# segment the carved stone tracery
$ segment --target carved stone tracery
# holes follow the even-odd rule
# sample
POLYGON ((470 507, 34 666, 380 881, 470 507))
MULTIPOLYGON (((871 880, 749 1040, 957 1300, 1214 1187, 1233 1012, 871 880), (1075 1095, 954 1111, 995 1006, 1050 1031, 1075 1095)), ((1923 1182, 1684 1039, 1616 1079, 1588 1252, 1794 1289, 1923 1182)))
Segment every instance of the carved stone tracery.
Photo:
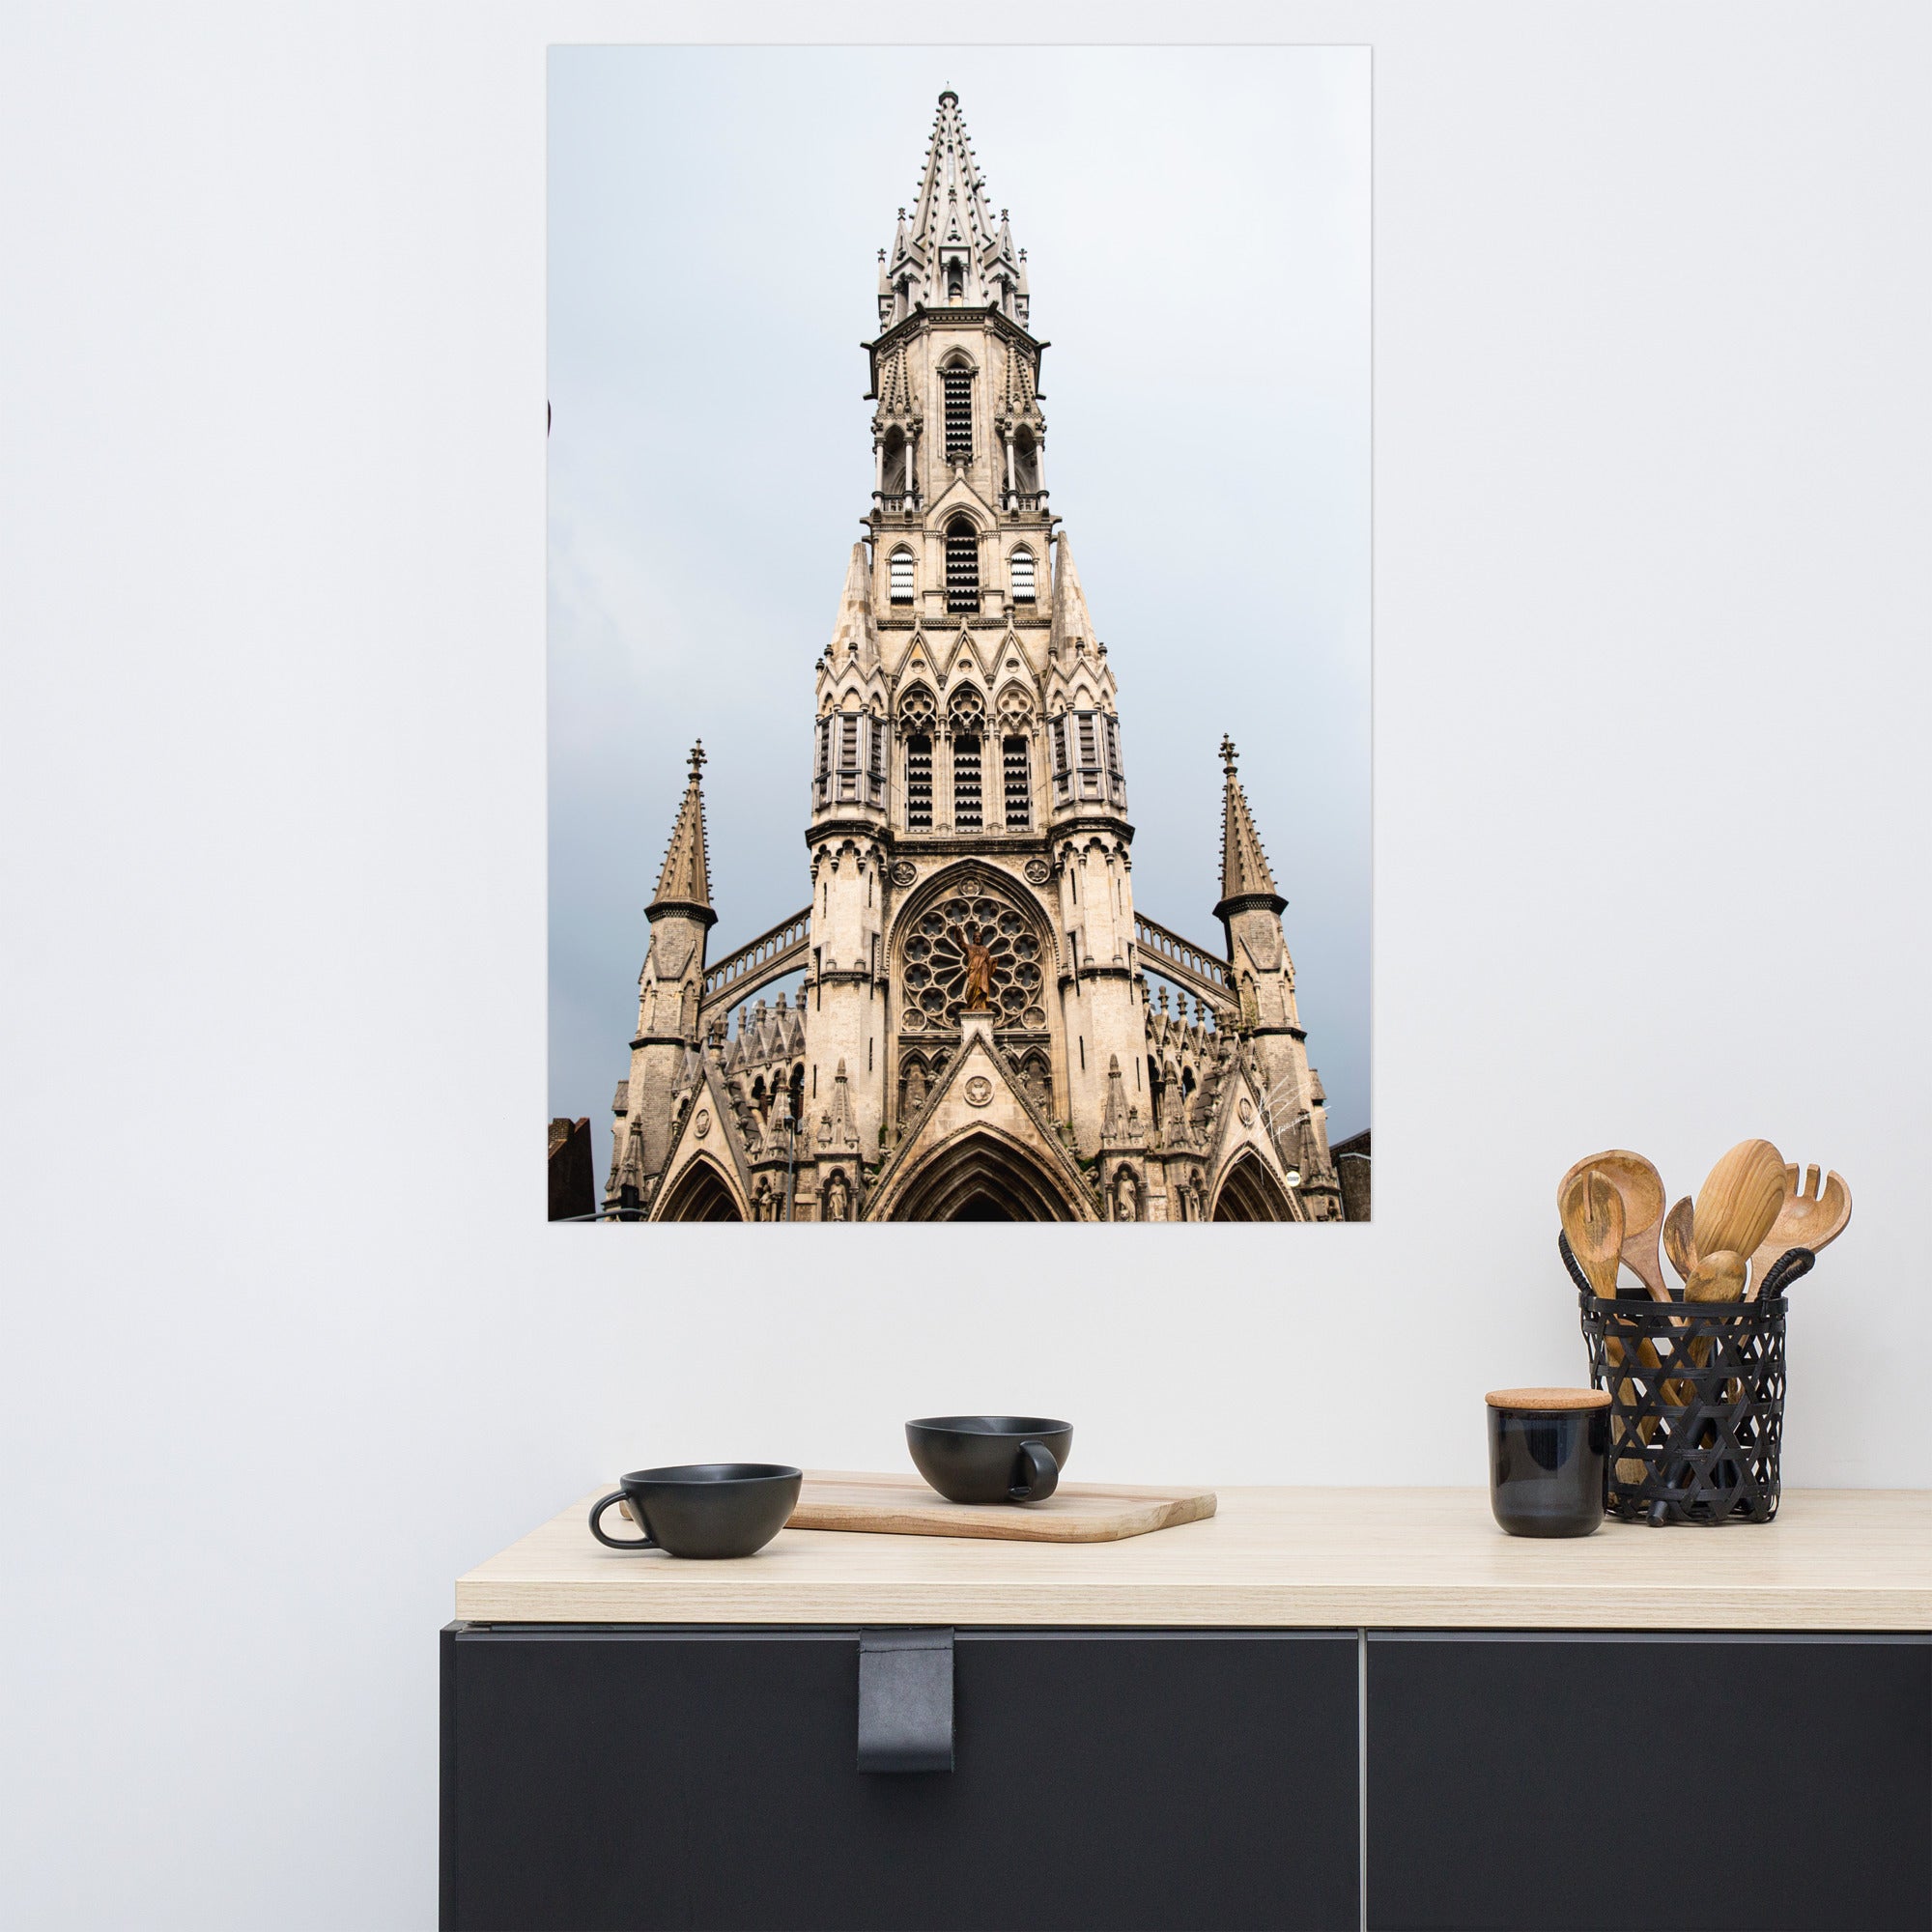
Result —
POLYGON ((985 980, 985 1009, 993 1012, 996 1029, 1041 1031, 1046 1026, 1040 943, 1033 923, 1014 903, 980 882, 943 897, 920 915, 904 944, 901 981, 903 1025, 909 1031, 956 1029, 972 1004, 976 962, 982 968, 985 980), (981 948, 986 958, 975 961, 981 948))

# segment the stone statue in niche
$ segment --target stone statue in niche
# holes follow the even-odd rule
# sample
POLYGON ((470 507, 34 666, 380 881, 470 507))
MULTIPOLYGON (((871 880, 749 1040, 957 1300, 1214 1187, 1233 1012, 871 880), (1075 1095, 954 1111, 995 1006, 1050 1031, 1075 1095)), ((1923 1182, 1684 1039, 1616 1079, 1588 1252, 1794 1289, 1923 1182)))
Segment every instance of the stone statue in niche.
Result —
POLYGON ((842 1170, 834 1170, 828 1181, 825 1195, 824 1217, 827 1221, 844 1222, 850 1218, 850 1190, 842 1170))

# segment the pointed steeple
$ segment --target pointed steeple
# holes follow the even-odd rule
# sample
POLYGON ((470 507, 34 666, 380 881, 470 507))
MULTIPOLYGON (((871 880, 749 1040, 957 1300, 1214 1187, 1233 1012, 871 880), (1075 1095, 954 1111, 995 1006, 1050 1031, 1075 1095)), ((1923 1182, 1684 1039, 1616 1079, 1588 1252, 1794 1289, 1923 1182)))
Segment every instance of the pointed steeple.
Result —
POLYGON ((871 599, 871 576, 863 542, 854 543, 830 649, 831 662, 835 671, 843 668, 849 657, 855 656, 862 669, 868 671, 878 665, 878 640, 871 599))
POLYGON ((1095 645, 1093 624, 1065 532, 1057 536, 1050 648, 1056 661, 1074 650, 1077 641, 1091 651, 1095 645))
POLYGON ((1223 847, 1221 899, 1215 913, 1223 918, 1240 902, 1269 901, 1276 914, 1288 904, 1277 893, 1275 882, 1236 773, 1236 750, 1231 739, 1224 736, 1220 750, 1225 768, 1223 847))
POLYGON ((1026 314, 1014 306, 1024 291, 1024 276, 1005 209, 996 222, 986 197, 985 185, 960 114, 956 93, 942 92, 909 230, 903 209, 888 260, 885 283, 895 291, 905 283, 909 307, 945 305, 953 300, 969 306, 997 305, 1025 327, 1026 314))
POLYGON ((852 1104, 845 1060, 841 1058, 838 1063, 832 1104, 827 1117, 830 1121, 832 1145, 842 1150, 855 1150, 858 1145, 858 1129, 852 1104))
POLYGON ((882 364, 878 386, 879 409, 878 415, 882 422, 896 419, 909 422, 913 413, 912 398, 905 366, 905 353, 902 346, 893 350, 882 364))
POLYGON ((708 852, 699 772, 706 760, 699 741, 690 755, 691 774, 672 830, 654 897, 646 912, 653 922, 666 912, 679 912, 700 919, 707 927, 716 922, 708 895, 708 852))

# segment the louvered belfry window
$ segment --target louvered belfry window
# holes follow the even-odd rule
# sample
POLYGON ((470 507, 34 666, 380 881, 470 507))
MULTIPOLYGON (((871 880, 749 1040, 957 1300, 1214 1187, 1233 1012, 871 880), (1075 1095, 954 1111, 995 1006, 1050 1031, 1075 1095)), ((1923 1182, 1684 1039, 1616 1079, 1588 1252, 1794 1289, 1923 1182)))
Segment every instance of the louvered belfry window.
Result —
POLYGON ((932 822, 932 742, 930 736, 921 733, 907 737, 905 766, 908 829, 930 829, 932 822))
POLYGON ((820 720, 816 791, 821 804, 837 800, 881 805, 885 802, 884 756, 884 722, 866 712, 842 711, 820 720))
POLYGON ((984 823, 982 783, 983 731, 986 711, 982 696, 969 685, 957 690, 948 709, 952 735, 953 828, 975 830, 984 823))
POLYGON ((1035 560, 1032 552, 1021 548, 1013 553, 1010 565, 1012 592, 1015 602, 1033 602, 1036 598, 1035 560))
POLYGON ((982 824, 983 811, 982 801, 981 739, 976 735, 955 736, 952 746, 954 824, 957 829, 979 829, 982 824))
POLYGON ((1008 829, 1025 829, 1031 824, 1031 782, 1029 739, 1023 735, 1010 735, 1003 740, 1005 823, 1008 829))
POLYGON ((895 604, 912 603, 915 596, 915 566, 912 552, 902 548, 893 551, 889 561, 891 601, 895 604))
POLYGON ((838 797, 849 800, 859 797, 861 724, 859 713, 847 712, 839 716, 838 757, 838 797))
POLYGON ((1094 713, 1089 711, 1076 714, 1079 769, 1082 781, 1081 792, 1083 796, 1097 796, 1099 792, 1100 763, 1098 746, 1098 722, 1094 713))
POLYGON ((947 603, 949 611, 976 612, 980 607, 979 565, 979 538, 971 524, 961 518, 949 526, 946 536, 947 603))
POLYGON ((1106 801, 1123 807, 1125 794, 1117 722, 1112 715, 1094 710, 1081 710, 1054 717, 1050 722, 1053 761, 1053 790, 1056 801, 1086 800, 1106 801))
POLYGON ((946 453, 949 459, 971 457, 973 446, 972 397, 972 370, 962 367, 952 367, 942 371, 946 453))

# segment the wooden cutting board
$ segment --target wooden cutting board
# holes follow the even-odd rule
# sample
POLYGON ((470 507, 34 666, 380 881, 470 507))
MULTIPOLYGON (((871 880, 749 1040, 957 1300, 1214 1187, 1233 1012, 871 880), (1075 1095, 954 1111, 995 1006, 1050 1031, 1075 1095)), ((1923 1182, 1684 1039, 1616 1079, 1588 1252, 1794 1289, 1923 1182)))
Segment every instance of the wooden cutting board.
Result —
POLYGON ((809 1471, 786 1528, 1050 1542, 1092 1542, 1121 1540, 1213 1516, 1218 1499, 1212 1491, 1185 1488, 1065 1484, 1045 1502, 1012 1505, 961 1505, 945 1500, 915 1475, 809 1471))

